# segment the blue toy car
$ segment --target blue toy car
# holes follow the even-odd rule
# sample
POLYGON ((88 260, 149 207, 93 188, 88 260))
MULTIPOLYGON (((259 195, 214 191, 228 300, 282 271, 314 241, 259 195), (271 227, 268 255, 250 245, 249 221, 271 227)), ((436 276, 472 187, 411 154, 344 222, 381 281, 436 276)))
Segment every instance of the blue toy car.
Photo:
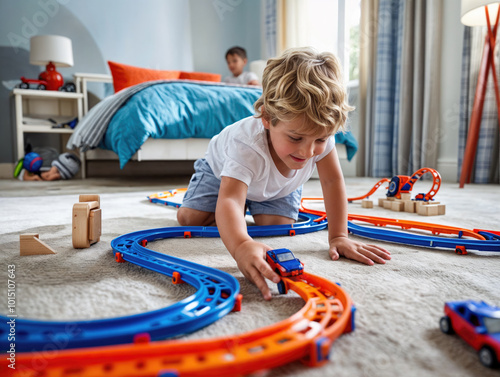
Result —
POLYGON ((447 334, 457 333, 461 337, 474 348, 478 352, 480 361, 484 366, 492 368, 499 366, 500 348, 500 308, 488 304, 483 301, 479 302, 478 301, 466 300, 467 301, 446 302, 444 309, 445 315, 440 320, 440 327, 442 331, 447 334))
POLYGON ((270 265, 272 269, 280 275, 284 277, 295 276, 302 274, 303 270, 303 265, 294 255, 289 249, 281 248, 283 249, 279 249, 271 250, 267 251, 266 260, 270 265))

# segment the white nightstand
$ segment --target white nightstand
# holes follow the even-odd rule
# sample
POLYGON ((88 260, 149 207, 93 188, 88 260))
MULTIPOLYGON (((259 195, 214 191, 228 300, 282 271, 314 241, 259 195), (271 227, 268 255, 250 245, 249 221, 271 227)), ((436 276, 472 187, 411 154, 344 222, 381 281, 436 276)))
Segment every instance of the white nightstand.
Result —
POLYGON ((15 89, 10 93, 14 100, 15 110, 15 119, 16 151, 17 158, 20 159, 24 156, 24 133, 41 133, 67 135, 73 133, 73 129, 61 128, 52 128, 52 126, 47 124, 44 120, 51 118, 57 121, 66 120, 73 118, 81 119, 83 114, 82 93, 75 93, 28 89, 15 89), (33 119, 41 119, 39 122, 33 119))

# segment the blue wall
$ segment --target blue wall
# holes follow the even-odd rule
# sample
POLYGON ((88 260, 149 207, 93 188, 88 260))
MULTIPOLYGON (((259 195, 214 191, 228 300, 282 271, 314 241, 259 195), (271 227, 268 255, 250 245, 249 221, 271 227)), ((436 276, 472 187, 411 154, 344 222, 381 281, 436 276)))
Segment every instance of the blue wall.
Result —
MULTIPOLYGON (((29 38, 34 35, 51 34, 67 36, 73 41, 74 67, 58 69, 67 81, 71 80, 74 72, 109 73, 107 61, 111 60, 131 65, 157 69, 190 70, 220 73, 224 75, 228 73, 224 58, 226 49, 238 43, 248 49, 250 60, 260 59, 260 0, 142 0, 0 0, 0 81, 18 80, 21 76, 36 77, 43 68, 29 64, 29 38)), ((13 130, 9 100, 9 91, 4 85, 0 85, 0 162, 14 162, 13 149, 13 130)))

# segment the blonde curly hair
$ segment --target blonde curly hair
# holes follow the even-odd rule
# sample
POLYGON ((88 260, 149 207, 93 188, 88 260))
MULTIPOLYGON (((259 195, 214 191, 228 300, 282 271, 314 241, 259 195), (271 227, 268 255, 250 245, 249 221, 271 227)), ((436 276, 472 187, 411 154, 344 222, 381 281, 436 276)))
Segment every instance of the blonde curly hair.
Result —
POLYGON ((279 58, 269 59, 265 68, 262 81, 263 93, 254 105, 257 119, 263 117, 274 125, 279 121, 289 121, 301 116, 305 116, 304 128, 313 128, 312 132, 318 132, 326 130, 329 134, 333 134, 340 130, 344 131, 348 115, 354 108, 348 105, 346 90, 343 83, 340 63, 334 55, 328 52, 319 53, 309 48, 287 49, 279 58))

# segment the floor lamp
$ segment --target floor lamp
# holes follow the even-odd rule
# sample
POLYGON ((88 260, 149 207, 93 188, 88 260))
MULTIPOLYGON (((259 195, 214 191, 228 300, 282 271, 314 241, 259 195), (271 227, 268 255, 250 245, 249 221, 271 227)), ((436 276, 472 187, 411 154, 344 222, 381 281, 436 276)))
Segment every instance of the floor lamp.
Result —
POLYGON ((463 188, 465 183, 470 183, 473 165, 476 154, 485 96, 487 85, 488 76, 491 70, 494 82, 495 94, 497 105, 498 118, 500 122, 500 95, 494 60, 494 54, 495 44, 500 15, 499 8, 500 3, 498 1, 484 0, 462 0, 461 5, 461 22, 467 26, 482 26, 487 25, 488 31, 485 41, 476 89, 467 138, 460 177, 459 187, 463 188))

